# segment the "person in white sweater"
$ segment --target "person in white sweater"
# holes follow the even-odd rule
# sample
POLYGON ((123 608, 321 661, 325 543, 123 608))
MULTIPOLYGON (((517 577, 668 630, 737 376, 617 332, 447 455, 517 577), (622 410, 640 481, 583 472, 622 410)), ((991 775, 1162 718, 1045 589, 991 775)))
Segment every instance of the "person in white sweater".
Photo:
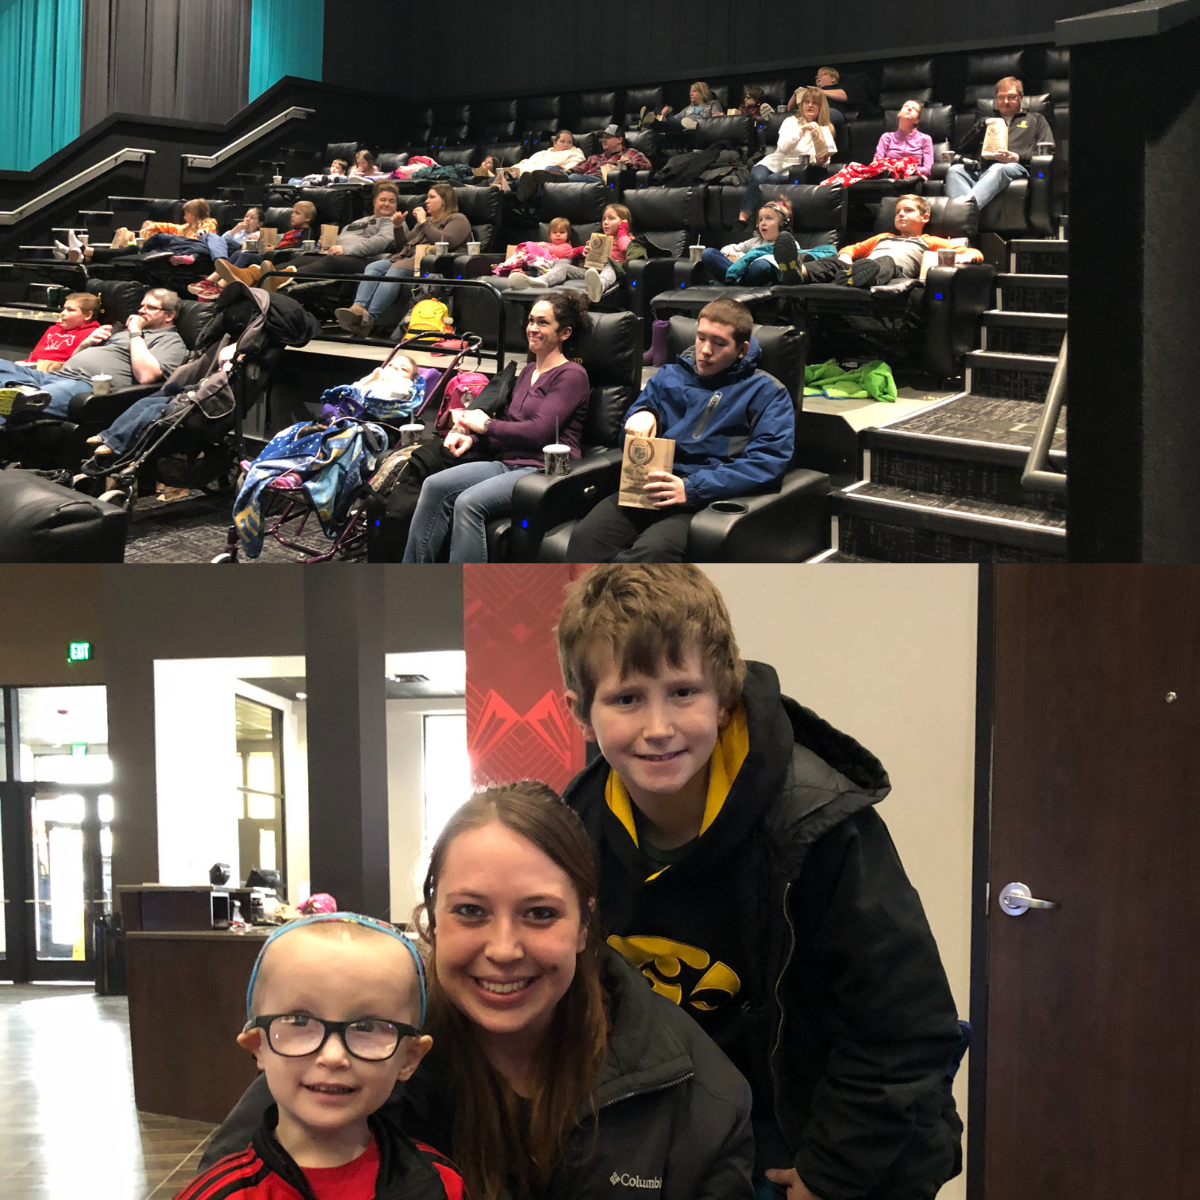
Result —
POLYGON ((538 151, 509 168, 504 169, 515 178, 529 171, 559 168, 568 173, 583 161, 585 157, 582 150, 575 146, 572 132, 564 129, 558 132, 551 146, 547 149, 538 151))
POLYGON ((828 162, 836 148, 827 98, 819 88, 809 87, 803 92, 798 105, 799 116, 789 116, 781 125, 776 148, 753 167, 741 203, 739 222, 746 223, 757 209, 761 186, 766 183, 787 183, 789 169, 799 163, 803 155, 821 166, 828 162))

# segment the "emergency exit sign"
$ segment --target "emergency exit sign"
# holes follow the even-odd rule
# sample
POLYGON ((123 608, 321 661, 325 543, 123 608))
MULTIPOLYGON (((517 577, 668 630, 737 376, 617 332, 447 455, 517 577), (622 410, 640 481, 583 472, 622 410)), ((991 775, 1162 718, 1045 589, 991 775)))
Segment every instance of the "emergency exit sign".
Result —
POLYGON ((75 663, 90 661, 92 649, 91 643, 87 642, 70 642, 68 648, 68 663, 75 663))

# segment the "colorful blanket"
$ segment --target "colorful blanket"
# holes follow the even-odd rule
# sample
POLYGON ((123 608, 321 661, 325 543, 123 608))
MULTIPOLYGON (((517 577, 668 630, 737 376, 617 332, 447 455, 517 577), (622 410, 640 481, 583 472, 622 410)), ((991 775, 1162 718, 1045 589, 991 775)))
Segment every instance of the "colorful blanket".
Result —
POLYGON ((388 442, 384 431, 377 425, 339 418, 326 425, 300 423, 283 430, 272 439, 250 467, 234 504, 233 519, 245 557, 254 560, 261 554, 263 535, 262 492, 271 482, 292 472, 307 493, 326 537, 333 540, 340 531, 355 500, 359 497, 388 442))
POLYGON ((826 186, 839 183, 847 187, 858 181, 885 176, 898 180, 920 177, 920 161, 911 155, 899 158, 876 158, 870 164, 850 163, 837 172, 821 182, 819 186, 826 186))

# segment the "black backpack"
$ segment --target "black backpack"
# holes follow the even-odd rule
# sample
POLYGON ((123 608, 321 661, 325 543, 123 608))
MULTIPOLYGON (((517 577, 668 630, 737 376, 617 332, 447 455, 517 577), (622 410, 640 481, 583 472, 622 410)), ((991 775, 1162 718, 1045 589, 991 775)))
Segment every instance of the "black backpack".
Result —
POLYGON ((727 144, 718 143, 703 150, 685 152, 675 155, 668 159, 657 179, 658 185, 671 187, 688 186, 699 182, 702 174, 713 166, 724 148, 728 148, 727 144))

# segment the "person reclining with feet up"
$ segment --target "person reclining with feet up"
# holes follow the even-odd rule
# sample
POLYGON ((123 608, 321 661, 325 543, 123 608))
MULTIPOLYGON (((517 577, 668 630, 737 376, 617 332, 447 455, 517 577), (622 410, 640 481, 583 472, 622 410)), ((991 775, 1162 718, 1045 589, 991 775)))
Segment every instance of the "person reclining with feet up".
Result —
POLYGON ((717 283, 739 286, 770 286, 780 281, 780 273, 773 255, 774 243, 781 232, 791 229, 791 206, 785 198, 779 198, 762 205, 758 211, 755 234, 743 241, 729 244, 720 248, 708 247, 703 251, 701 260, 717 283))
MULTIPOLYGON (((405 215, 397 212, 399 195, 397 185, 389 181, 380 181, 373 188, 373 214, 351 222, 341 229, 336 242, 324 251, 308 252, 290 260, 288 265, 297 275, 316 274, 362 275, 369 264, 395 248, 397 236, 403 237, 405 230, 405 215)), ((269 260, 264 260, 262 278, 277 270, 269 260)))
MULTIPOLYGON (((214 257, 214 271, 205 279, 189 286, 188 290, 202 300, 215 300, 220 294, 221 290, 231 282, 241 282, 254 287, 260 278, 265 257, 262 252, 242 250, 229 257, 214 257)), ((294 204, 289 219, 289 226, 269 252, 288 249, 299 249, 304 241, 314 237, 310 229, 317 217, 316 205, 309 201, 299 201, 294 204)), ((276 285, 286 282, 288 276, 277 271, 269 282, 276 285)), ((296 268, 289 266, 282 268, 283 272, 292 273, 296 268)), ((276 290, 276 286, 269 286, 269 290, 276 290)))
POLYGON ((600 133, 601 149, 600 153, 592 155, 570 171, 558 168, 529 172, 523 175, 518 185, 518 199, 529 201, 536 193, 540 183, 557 181, 592 182, 603 179, 604 169, 630 167, 636 170, 651 170, 651 163, 639 150, 626 146, 624 134, 618 125, 610 124, 600 133))
POLYGON ((176 292, 156 287, 145 294, 138 312, 128 318, 125 328, 115 332, 111 325, 98 326, 80 345, 73 356, 52 374, 0 358, 0 382, 27 385, 41 393, 30 396, 25 411, 30 417, 67 418, 71 397, 93 391, 93 377, 101 375, 110 376, 112 391, 162 380, 185 361, 189 350, 173 326, 180 301, 176 292))
POLYGON ((560 129, 549 148, 537 151, 510 167, 495 166, 495 178, 491 185, 507 189, 507 179, 516 179, 527 173, 554 169, 569 172, 577 168, 584 160, 584 153, 575 145, 572 131, 560 129))
POLYGON ((694 129, 700 120, 713 118, 725 115, 721 105, 706 82, 698 81, 692 84, 689 91, 689 104, 677 113, 670 105, 666 106, 656 114, 643 105, 639 120, 640 127, 644 129, 650 128, 657 122, 661 122, 665 128, 677 130, 694 129))
POLYGON ((26 360, 20 360, 19 364, 49 372, 56 371, 59 365, 66 362, 99 327, 94 315, 99 307, 99 297, 89 292, 70 293, 65 299, 58 322, 48 327, 26 360))
POLYGON ((885 285, 895 279, 919 277, 924 254, 928 250, 954 249, 958 264, 983 261, 981 251, 923 232, 930 218, 930 204, 925 197, 910 194, 899 197, 896 203, 894 232, 880 234, 840 250, 837 257, 804 261, 790 235, 784 233, 776 240, 774 256, 779 264, 784 284, 819 283, 862 288, 885 285))
POLYGON ((795 435, 795 409, 786 387, 760 368, 761 348, 752 336, 753 320, 749 309, 737 301, 720 297, 700 310, 694 348, 654 374, 630 409, 624 428, 627 436, 675 439, 674 473, 650 472, 644 489, 656 507, 649 509, 618 506, 619 493, 605 497, 578 523, 572 534, 566 558, 573 562, 679 562, 684 558, 691 516, 710 502, 778 488, 792 458, 795 435))
POLYGON ((583 267, 587 247, 577 248, 576 261, 561 259, 540 275, 517 274, 510 278, 511 286, 516 289, 527 288, 551 289, 561 287, 571 290, 585 291, 591 304, 598 304, 607 289, 616 285, 618 278, 627 274, 627 263, 633 259, 649 257, 645 238, 634 237, 630 228, 632 214, 626 206, 612 203, 604 209, 601 225, 602 233, 613 238, 609 260, 601 268, 583 267))
POLYGON ((982 149, 989 117, 980 117, 956 150, 956 156, 980 154, 981 162, 957 162, 948 169, 944 193, 951 198, 972 197, 980 212, 1015 179, 1029 177, 1028 166, 1040 142, 1054 147, 1054 137, 1044 117, 1039 113, 1022 111, 1023 83, 1015 77, 1005 77, 995 85, 995 107, 997 115, 1007 126, 1007 149, 983 154, 982 149))
MULTIPOLYGON (((208 203, 204 198, 190 200, 183 205, 184 223, 145 221, 137 234, 145 240, 140 248, 134 247, 135 235, 126 228, 118 228, 111 244, 111 250, 147 255, 156 253, 171 252, 172 265, 186 265, 194 261, 198 243, 202 243, 206 234, 216 234, 217 222, 211 215, 208 203)), ((68 235, 68 260, 90 262, 95 257, 96 247, 90 245, 80 246, 72 230, 68 235)))

